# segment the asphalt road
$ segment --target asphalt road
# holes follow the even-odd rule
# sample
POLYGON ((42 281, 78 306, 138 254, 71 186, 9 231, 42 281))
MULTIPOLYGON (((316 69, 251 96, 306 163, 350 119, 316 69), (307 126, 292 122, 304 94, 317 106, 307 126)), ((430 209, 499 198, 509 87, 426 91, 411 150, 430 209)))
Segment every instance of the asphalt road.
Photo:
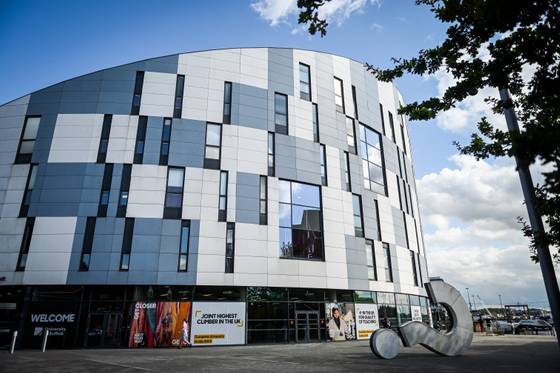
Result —
POLYGON ((187 349, 155 349, 71 350, 52 350, 45 352, 26 350, 11 355, 6 351, 0 351, 0 372, 150 372, 228 372, 232 371, 253 372, 363 372, 373 371, 394 372, 510 372, 560 372, 560 350, 554 338, 549 336, 475 336, 473 346, 461 357, 445 357, 439 356, 419 346, 401 349, 400 355, 395 360, 380 360, 372 354, 366 341, 335 343, 217 347, 203 347, 187 349))

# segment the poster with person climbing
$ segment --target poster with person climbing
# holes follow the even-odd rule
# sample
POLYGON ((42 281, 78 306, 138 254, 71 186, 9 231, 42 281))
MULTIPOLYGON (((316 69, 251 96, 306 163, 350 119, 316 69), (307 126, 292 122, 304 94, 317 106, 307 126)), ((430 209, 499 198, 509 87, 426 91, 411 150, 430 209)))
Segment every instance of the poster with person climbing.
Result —
POLYGON ((354 313, 354 304, 350 303, 327 303, 325 313, 327 321, 327 336, 329 340, 337 341, 356 340, 356 327, 354 313))

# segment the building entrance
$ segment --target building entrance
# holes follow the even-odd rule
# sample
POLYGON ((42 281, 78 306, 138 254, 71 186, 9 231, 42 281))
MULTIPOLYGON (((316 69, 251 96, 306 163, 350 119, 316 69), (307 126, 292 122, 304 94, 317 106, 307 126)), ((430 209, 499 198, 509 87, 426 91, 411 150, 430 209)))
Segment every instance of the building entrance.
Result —
POLYGON ((320 342, 320 320, 318 311, 296 311, 296 343, 301 343, 320 342))
POLYGON ((90 314, 85 343, 86 347, 118 347, 120 344, 120 331, 122 319, 122 314, 119 312, 100 312, 90 314))

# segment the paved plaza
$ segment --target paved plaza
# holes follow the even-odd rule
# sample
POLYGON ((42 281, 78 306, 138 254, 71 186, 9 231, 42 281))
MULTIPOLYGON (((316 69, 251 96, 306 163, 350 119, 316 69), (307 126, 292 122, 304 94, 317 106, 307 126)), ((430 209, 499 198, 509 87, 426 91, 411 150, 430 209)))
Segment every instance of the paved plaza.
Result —
POLYGON ((483 336, 477 335, 471 347, 464 356, 456 357, 444 357, 434 354, 420 346, 404 348, 396 359, 387 361, 378 359, 371 353, 367 341, 331 343, 219 347, 183 349, 169 349, 51 350, 44 353, 32 350, 18 351, 12 356, 6 351, 0 351, 0 372, 133 372, 137 371, 170 372, 328 372, 371 372, 375 371, 392 372, 458 372, 558 372, 560 365, 560 351, 554 338, 549 336, 483 336))

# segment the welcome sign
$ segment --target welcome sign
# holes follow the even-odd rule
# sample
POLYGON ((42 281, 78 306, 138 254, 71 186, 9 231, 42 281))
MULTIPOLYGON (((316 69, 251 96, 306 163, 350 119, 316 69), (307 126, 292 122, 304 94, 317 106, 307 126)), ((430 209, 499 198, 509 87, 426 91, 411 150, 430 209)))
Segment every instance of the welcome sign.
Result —
POLYGON ((220 345, 241 344, 245 344, 245 303, 239 302, 193 302, 193 308, 191 330, 191 342, 193 346, 214 345, 220 345))

